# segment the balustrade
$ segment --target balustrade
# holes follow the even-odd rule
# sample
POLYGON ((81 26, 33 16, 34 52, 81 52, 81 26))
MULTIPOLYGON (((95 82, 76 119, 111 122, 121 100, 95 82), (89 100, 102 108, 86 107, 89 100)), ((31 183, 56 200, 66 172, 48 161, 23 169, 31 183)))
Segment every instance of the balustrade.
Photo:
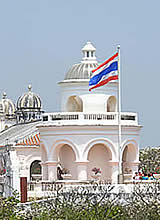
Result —
MULTIPOLYGON (((89 122, 90 123, 95 124, 93 123, 112 124, 118 124, 118 112, 113 112, 101 113, 95 114, 97 113, 92 113, 74 112, 59 112, 57 113, 47 113, 43 114, 43 121, 52 121, 55 123, 59 122, 60 123, 64 123, 60 121, 62 121, 66 124, 68 120, 69 125, 72 121, 74 122, 75 120, 77 124, 80 122, 85 124, 89 122)), ((124 125, 138 125, 137 114, 135 113, 121 113, 121 124, 124 125)))

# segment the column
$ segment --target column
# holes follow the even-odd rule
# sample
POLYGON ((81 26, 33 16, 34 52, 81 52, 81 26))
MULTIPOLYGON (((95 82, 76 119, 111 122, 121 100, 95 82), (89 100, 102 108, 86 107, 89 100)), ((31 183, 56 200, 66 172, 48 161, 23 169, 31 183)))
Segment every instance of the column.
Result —
POLYGON ((58 162, 56 161, 48 161, 45 163, 48 167, 48 180, 51 181, 56 181, 57 179, 57 166, 58 162))
POLYGON ((76 162, 77 166, 77 179, 80 180, 87 180, 87 173, 88 161, 78 161, 76 162))
POLYGON ((109 161, 108 163, 107 161, 107 164, 110 168, 111 166, 111 183, 113 184, 117 184, 118 182, 118 162, 109 161))
POLYGON ((46 163, 44 162, 39 163, 41 164, 42 168, 42 180, 47 180, 48 178, 48 167, 46 163))
POLYGON ((130 174, 131 172, 134 176, 135 172, 138 172, 138 166, 140 162, 139 161, 137 162, 124 162, 124 167, 128 168, 130 170, 130 174))

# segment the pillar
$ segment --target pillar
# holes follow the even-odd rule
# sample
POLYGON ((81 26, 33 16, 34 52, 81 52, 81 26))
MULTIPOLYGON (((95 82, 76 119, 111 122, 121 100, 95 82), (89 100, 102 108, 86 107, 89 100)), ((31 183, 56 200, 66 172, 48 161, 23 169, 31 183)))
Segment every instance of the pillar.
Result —
POLYGON ((80 180, 87 180, 87 173, 88 161, 78 161, 77 163, 76 161, 77 167, 77 179, 80 180))
POLYGON ((129 173, 135 174, 135 172, 138 172, 138 166, 140 162, 139 161, 137 162, 125 162, 123 163, 124 167, 128 168, 128 170, 132 171, 129 173))
POLYGON ((56 161, 48 161, 45 163, 48 167, 48 180, 51 181, 56 181, 57 179, 57 166, 58 162, 56 161))
POLYGON ((108 163, 107 161, 107 165, 111 167, 111 180, 112 184, 114 184, 118 183, 118 162, 109 161, 108 163))
POLYGON ((48 168, 46 163, 44 162, 39 163, 41 164, 42 168, 42 180, 47 180, 48 178, 48 168))

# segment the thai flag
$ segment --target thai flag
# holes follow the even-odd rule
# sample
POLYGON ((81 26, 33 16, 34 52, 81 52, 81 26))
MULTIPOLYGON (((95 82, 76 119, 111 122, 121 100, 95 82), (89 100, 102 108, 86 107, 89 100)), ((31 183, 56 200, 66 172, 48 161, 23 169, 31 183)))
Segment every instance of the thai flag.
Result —
POLYGON ((90 80, 89 83, 90 88, 89 91, 90 91, 95 88, 97 88, 106 84, 111 81, 119 79, 118 78, 118 71, 117 73, 118 67, 118 61, 116 60, 118 56, 118 52, 115 54, 103 63, 96 68, 97 69, 92 70, 92 74, 93 72, 94 74, 90 80))

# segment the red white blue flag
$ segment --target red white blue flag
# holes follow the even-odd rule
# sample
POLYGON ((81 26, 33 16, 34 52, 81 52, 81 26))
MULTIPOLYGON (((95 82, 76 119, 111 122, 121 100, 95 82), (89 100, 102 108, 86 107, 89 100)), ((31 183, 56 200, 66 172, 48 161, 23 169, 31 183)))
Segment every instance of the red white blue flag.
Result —
POLYGON ((93 89, 100 87, 106 84, 111 81, 119 79, 118 78, 118 63, 117 59, 118 55, 118 52, 115 54, 103 63, 96 68, 97 69, 92 70, 92 74, 93 72, 94 74, 91 78, 89 82, 90 89, 88 90, 91 91, 93 89))

